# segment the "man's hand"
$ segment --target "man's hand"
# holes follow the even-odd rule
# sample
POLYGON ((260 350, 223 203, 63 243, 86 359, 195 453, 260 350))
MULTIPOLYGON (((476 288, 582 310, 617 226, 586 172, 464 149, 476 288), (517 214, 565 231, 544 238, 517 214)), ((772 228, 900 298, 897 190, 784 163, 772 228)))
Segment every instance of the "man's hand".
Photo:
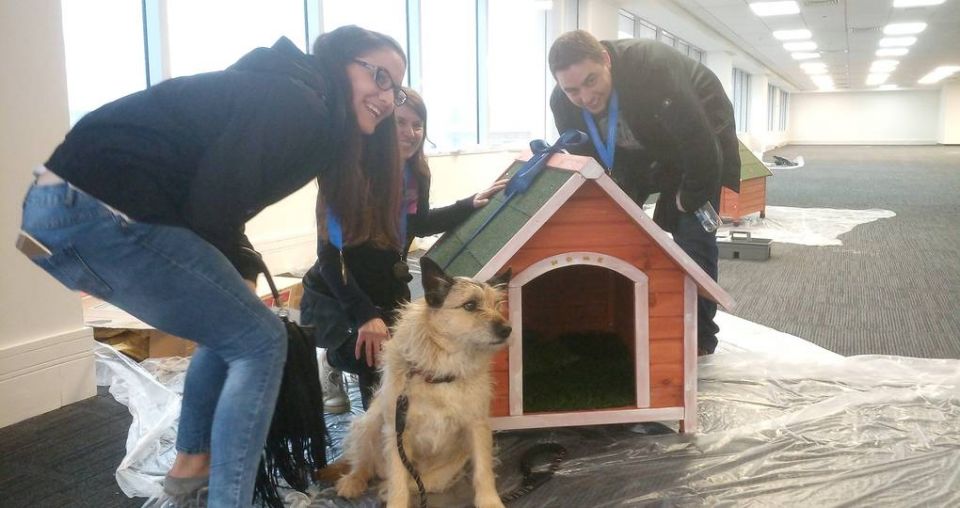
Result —
POLYGON ((367 365, 371 367, 379 363, 379 354, 382 349, 383 342, 390 339, 389 329, 383 320, 379 318, 373 318, 365 323, 359 328, 357 342, 355 349, 355 357, 359 360, 364 352, 367 365))

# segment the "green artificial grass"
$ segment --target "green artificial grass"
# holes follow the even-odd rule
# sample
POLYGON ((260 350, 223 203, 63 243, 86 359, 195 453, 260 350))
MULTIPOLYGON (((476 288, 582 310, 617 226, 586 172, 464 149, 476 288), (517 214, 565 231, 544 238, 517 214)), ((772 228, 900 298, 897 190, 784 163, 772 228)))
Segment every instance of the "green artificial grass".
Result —
POLYGON ((617 335, 604 332, 567 334, 550 341, 536 339, 536 333, 524 333, 523 375, 524 413, 596 409, 636 405, 634 367, 630 351, 617 335))

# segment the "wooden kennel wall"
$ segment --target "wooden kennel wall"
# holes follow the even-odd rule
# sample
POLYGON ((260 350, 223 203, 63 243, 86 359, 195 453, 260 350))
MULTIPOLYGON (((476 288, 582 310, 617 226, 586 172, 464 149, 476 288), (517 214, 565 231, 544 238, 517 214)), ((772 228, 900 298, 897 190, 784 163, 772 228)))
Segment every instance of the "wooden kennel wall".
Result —
MULTIPOLYGON (((458 228, 448 233, 426 254, 451 273, 486 280, 510 266, 513 274, 508 290, 509 314, 513 332, 508 348, 492 364, 496 385, 490 420, 495 430, 635 422, 680 420, 684 431, 696 431, 697 294, 702 294, 729 310, 733 300, 644 213, 612 180, 593 159, 557 153, 527 192, 516 197, 482 229, 480 228, 504 200, 502 193, 458 228), (523 355, 537 352, 523 350, 524 314, 523 288, 546 273, 573 267, 598 267, 624 277, 628 291, 616 291, 612 297, 622 301, 614 305, 633 305, 632 322, 620 334, 632 339, 636 402, 628 407, 525 413, 523 402, 523 355)), ((506 171, 511 175, 529 154, 506 171)), ((535 307, 542 302, 526 302, 535 307)))
POLYGON ((721 193, 719 214, 722 218, 738 223, 742 217, 758 212, 761 218, 765 217, 766 199, 766 179, 773 173, 740 141, 741 174, 740 189, 739 194, 723 186, 721 193))

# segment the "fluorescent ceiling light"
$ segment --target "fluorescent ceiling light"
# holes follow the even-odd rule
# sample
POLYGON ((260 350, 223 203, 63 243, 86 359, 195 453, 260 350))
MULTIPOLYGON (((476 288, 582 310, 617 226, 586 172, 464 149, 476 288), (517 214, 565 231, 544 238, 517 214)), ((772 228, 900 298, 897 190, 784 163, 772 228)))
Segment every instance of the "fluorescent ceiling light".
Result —
POLYGON ((898 66, 899 62, 895 60, 875 60, 870 67, 870 71, 875 73, 890 72, 894 70, 898 66))
POLYGON ((960 66, 941 66, 938 67, 918 81, 919 84, 933 84, 952 75, 960 70, 960 66))
POLYGON ((899 87, 895 84, 885 84, 878 87, 879 90, 894 90, 898 88, 899 87))
POLYGON ((807 60, 820 57, 820 53, 816 52, 795 52, 791 54, 793 59, 798 60, 807 60))
POLYGON ((791 52, 798 51, 812 51, 817 49, 817 44, 813 41, 803 41, 799 42, 788 42, 783 44, 784 49, 791 52))
POLYGON ((925 30, 928 25, 924 22, 909 22, 907 23, 897 23, 889 24, 884 27, 883 32, 886 35, 910 35, 919 33, 925 30))
POLYGON ((900 47, 911 46, 917 41, 917 37, 884 37, 879 42, 879 47, 900 47))
POLYGON ((771 2, 755 2, 748 4, 756 15, 762 17, 795 14, 800 13, 800 8, 796 1, 775 1, 771 2))
POLYGON ((835 87, 832 78, 827 75, 820 75, 818 76, 812 76, 811 79, 821 90, 831 90, 835 87))
POLYGON ((883 84, 889 77, 889 73, 872 73, 867 76, 865 85, 870 86, 875 86, 883 84))
POLYGON ((802 40, 811 38, 812 36, 811 32, 806 29, 794 29, 790 30, 782 30, 774 31, 773 35, 776 39, 785 41, 794 40, 802 40))
POLYGON ((548 11, 552 10, 553 6, 553 0, 535 0, 533 3, 534 10, 543 11, 548 11))
POLYGON ((902 56, 908 53, 909 50, 906 48, 885 48, 876 50, 876 56, 880 57, 895 56, 902 56))
POLYGON ((941 4, 945 2, 945 0, 894 0, 893 7, 898 8, 905 8, 927 6, 937 5, 941 4))
POLYGON ((822 62, 806 62, 808 63, 799 64, 801 68, 808 73, 814 72, 821 73, 826 71, 826 64, 822 62))

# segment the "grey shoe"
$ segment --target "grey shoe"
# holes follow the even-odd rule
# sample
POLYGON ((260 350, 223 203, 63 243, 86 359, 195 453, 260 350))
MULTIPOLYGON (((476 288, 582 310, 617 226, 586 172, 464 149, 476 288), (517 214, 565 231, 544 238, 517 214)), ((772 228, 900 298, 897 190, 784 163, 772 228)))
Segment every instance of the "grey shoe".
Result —
POLYGON ((343 375, 341 371, 331 366, 326 359, 326 350, 321 350, 318 359, 320 378, 323 392, 324 412, 334 414, 340 414, 348 412, 350 408, 350 401, 345 391, 343 375))
POLYGON ((142 508, 207 508, 209 477, 175 478, 167 475, 163 483, 163 492, 159 497, 151 498, 144 504, 142 508))

